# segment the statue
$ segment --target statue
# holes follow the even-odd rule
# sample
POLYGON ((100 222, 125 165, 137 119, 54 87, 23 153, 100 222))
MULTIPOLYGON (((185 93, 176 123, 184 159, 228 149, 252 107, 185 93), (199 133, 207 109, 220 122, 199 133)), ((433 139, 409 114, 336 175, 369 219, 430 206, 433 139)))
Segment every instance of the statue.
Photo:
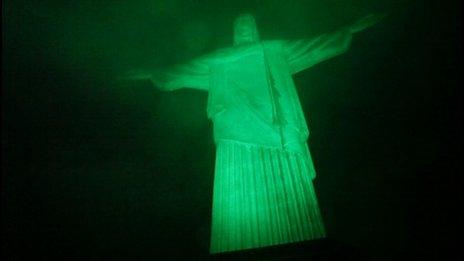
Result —
POLYGON ((309 132, 293 81, 292 75, 346 51, 349 47, 353 34, 377 23, 383 16, 369 15, 335 32, 321 35, 312 39, 261 41, 253 16, 249 14, 242 14, 234 21, 234 46, 219 50, 186 63, 162 70, 134 70, 126 78, 150 80, 159 88, 170 91, 185 87, 192 88, 208 92, 207 112, 214 125, 214 138, 216 146, 216 158, 213 197, 210 254, 289 243, 325 237, 325 231, 312 181, 316 175, 307 142, 309 132))

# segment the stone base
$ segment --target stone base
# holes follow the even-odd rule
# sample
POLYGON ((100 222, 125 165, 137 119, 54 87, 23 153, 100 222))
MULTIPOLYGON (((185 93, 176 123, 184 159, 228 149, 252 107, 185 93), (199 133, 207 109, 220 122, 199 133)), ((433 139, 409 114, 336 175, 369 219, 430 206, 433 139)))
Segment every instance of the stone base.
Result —
POLYGON ((282 245, 239 251, 229 252, 210 255, 210 260, 304 260, 317 261, 321 260, 366 261, 370 259, 363 255, 360 250, 356 248, 331 239, 325 238, 326 239, 321 239, 282 245))

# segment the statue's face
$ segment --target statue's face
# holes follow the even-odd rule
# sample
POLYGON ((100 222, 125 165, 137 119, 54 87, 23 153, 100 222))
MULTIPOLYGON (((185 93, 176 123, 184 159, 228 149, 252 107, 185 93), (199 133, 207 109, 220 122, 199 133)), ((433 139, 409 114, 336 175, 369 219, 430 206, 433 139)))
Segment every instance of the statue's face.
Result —
POLYGON ((259 40, 259 37, 255 21, 252 15, 248 14, 243 14, 236 18, 236 19, 234 23, 234 45, 236 45, 255 42, 259 40))

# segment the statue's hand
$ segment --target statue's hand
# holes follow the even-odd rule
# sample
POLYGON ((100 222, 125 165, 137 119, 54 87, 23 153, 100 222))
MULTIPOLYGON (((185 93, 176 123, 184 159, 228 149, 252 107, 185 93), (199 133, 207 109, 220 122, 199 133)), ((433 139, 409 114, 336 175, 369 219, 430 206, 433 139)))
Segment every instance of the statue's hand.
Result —
POLYGON ((384 19, 386 15, 384 14, 370 14, 358 20, 349 27, 351 33, 356 33, 374 25, 384 19))

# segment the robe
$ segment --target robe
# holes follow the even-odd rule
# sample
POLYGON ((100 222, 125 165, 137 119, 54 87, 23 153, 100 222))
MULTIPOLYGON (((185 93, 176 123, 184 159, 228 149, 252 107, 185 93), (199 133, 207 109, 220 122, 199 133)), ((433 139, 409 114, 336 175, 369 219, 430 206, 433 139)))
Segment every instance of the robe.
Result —
POLYGON ((316 175, 307 142, 309 131, 293 80, 292 75, 346 51, 350 44, 352 36, 348 29, 344 29, 331 33, 327 33, 311 39, 262 41, 222 49, 189 62, 166 70, 153 72, 151 79, 155 85, 164 90, 174 90, 185 87, 208 91, 208 102, 207 113, 214 125, 214 139, 216 146, 216 157, 213 196, 210 253, 217 253, 289 243, 325 237, 325 231, 312 181, 316 175))

